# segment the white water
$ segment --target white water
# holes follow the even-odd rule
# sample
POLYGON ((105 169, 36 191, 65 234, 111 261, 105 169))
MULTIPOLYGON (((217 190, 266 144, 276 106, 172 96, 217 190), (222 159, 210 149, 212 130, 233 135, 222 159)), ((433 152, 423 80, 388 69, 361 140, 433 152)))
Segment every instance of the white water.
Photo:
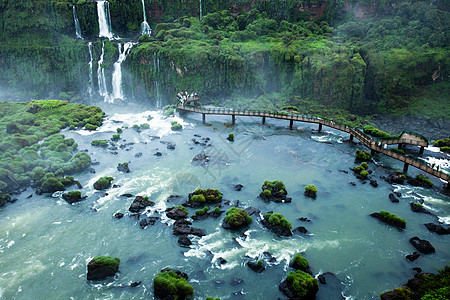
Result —
POLYGON ((91 98, 93 94, 93 61, 92 46, 92 42, 88 42, 89 53, 90 57, 89 66, 89 82, 88 91, 91 98))
POLYGON ((105 103, 106 102, 112 102, 107 89, 105 75, 103 66, 104 52, 104 40, 102 43, 102 52, 100 58, 98 62, 98 68, 97 73, 98 81, 99 95, 104 98, 105 103))
POLYGON ((142 0, 143 12, 143 21, 141 25, 141 34, 147 34, 149 37, 151 34, 151 29, 148 23, 147 24, 146 11, 145 6, 145 2, 146 1, 142 0))
POLYGON ((160 94, 159 87, 158 78, 160 71, 160 66, 159 59, 156 52, 154 52, 154 62, 153 60, 154 68, 155 87, 156 99, 156 106, 157 108, 161 108, 162 104, 162 100, 160 94))
POLYGON ((119 56, 118 60, 114 64, 114 69, 112 77, 112 82, 113 92, 112 99, 124 99, 123 91, 122 86, 122 74, 121 65, 130 51, 133 45, 133 43, 132 42, 128 42, 124 44, 123 52, 122 49, 122 44, 118 43, 119 56))
POLYGON ((75 25, 76 37, 80 39, 83 39, 81 32, 80 23, 79 25, 79 20, 78 20, 75 6, 73 6, 73 11, 74 21, 75 25))
POLYGON ((111 39, 113 36, 111 29, 111 21, 109 7, 109 2, 107 1, 98 1, 97 4, 97 8, 99 27, 99 37, 105 37, 109 39, 111 39))

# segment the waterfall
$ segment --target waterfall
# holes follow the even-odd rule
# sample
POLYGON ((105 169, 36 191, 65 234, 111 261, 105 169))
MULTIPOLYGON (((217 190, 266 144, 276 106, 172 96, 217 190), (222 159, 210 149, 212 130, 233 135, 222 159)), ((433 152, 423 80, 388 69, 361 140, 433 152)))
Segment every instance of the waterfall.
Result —
POLYGON ((112 99, 119 99, 123 100, 124 98, 122 86, 122 76, 121 65, 125 60, 131 49, 134 44, 132 42, 128 42, 124 44, 123 51, 122 50, 122 44, 118 43, 119 56, 118 60, 114 64, 114 69, 112 77, 112 82, 113 92, 112 99))
POLYGON ((76 38, 83 39, 83 38, 81 34, 81 30, 78 18, 77 17, 76 9, 74 5, 73 8, 73 12, 75 27, 76 34, 76 38))
POLYGON ((89 42, 88 45, 90 57, 89 66, 89 82, 88 91, 91 98, 93 94, 93 59, 92 46, 92 42, 89 42))
POLYGON ((111 102, 111 100, 107 90, 105 75, 104 69, 102 65, 103 64, 104 54, 104 40, 102 43, 102 51, 98 65, 97 75, 98 79, 98 87, 100 96, 103 97, 105 102, 111 102))
POLYGON ((151 29, 148 23, 147 24, 146 11, 145 6, 145 2, 146 1, 142 0, 143 12, 143 21, 141 25, 141 34, 147 34, 149 37, 151 34, 151 29))
POLYGON ((162 100, 160 95, 158 79, 160 72, 160 64, 159 59, 156 52, 154 52, 154 58, 153 62, 154 66, 154 79, 155 85, 156 103, 156 108, 161 108, 162 106, 162 100))
POLYGON ((99 27, 99 37, 105 37, 109 39, 111 39, 113 36, 111 29, 111 20, 109 6, 109 2, 104 0, 97 2, 97 8, 99 27))
POLYGON ((199 11, 200 21, 202 20, 202 0, 198 0, 200 1, 199 7, 199 11))

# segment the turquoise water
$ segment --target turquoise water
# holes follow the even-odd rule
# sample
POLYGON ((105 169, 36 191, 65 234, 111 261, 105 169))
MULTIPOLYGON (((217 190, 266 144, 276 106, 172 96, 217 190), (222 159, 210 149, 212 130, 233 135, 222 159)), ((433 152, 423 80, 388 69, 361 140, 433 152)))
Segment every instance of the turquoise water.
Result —
MULTIPOLYGON (((369 166, 380 187, 375 188, 342 171, 354 167, 354 152, 360 146, 343 142, 349 136, 334 130, 316 133, 317 125, 301 124, 294 131, 289 131, 287 121, 268 120, 263 127, 258 118, 238 118, 233 129, 223 125, 232 118, 207 116, 211 126, 202 126, 200 115, 188 115, 183 118, 164 118, 159 111, 148 111, 137 113, 110 114, 98 132, 66 131, 65 135, 76 139, 80 150, 86 149, 95 162, 95 174, 87 172, 75 177, 83 185, 82 194, 88 196, 85 201, 72 205, 67 204, 58 193, 52 196, 37 196, 31 188, 18 197, 18 201, 0 209, 0 299, 137 299, 153 297, 153 278, 163 267, 172 267, 187 273, 195 291, 194 299, 202 299, 211 296, 227 299, 270 299, 285 298, 277 287, 289 271, 288 262, 296 253, 303 252, 315 274, 331 271, 340 280, 337 292, 350 299, 378 299, 381 292, 401 285, 414 275, 413 266, 432 272, 448 263, 450 257, 448 237, 431 233, 422 224, 436 221, 433 216, 414 213, 409 209, 409 202, 422 197, 425 206, 447 222, 450 215, 449 198, 435 190, 427 190, 406 185, 393 186, 378 178, 386 175, 383 166, 401 169, 402 165, 393 159, 381 157, 369 166), (271 210, 283 214, 294 226, 305 226, 310 234, 280 238, 265 229, 255 217, 248 229, 236 232, 223 230, 221 226, 222 218, 193 221, 193 226, 206 229, 207 235, 201 238, 195 237, 191 248, 181 248, 172 234, 172 221, 159 212, 173 205, 165 200, 171 195, 186 195, 198 188, 220 188, 226 200, 239 201, 242 207, 254 206, 264 213, 271 210), (146 213, 162 217, 155 225, 141 229, 137 220, 128 216, 118 220, 112 216, 117 212, 126 213, 134 198, 121 197, 125 193, 147 195, 158 204, 146 213), (86 281, 86 265, 93 256, 109 255, 121 258, 120 271, 113 279, 94 283, 86 281), (267 203, 257 197, 265 180, 282 180, 285 184, 293 203, 267 203), (407 241, 414 236, 429 240, 437 250, 435 254, 423 255, 412 264, 404 257, 416 250, 407 241), (407 220, 406 230, 401 231, 383 224, 367 215, 380 210, 387 210, 407 220), (110 139, 118 127, 126 127, 115 151, 89 146, 92 139, 110 139), (278 261, 267 265, 264 273, 256 274, 245 265, 247 261, 263 257, 264 250, 270 252, 278 261), (93 189, 92 185, 100 176, 113 176, 118 187, 109 189, 106 195, 93 189), (203 152, 212 156, 211 164, 206 167, 191 165, 192 157, 203 152), (314 184, 319 189, 316 200, 303 196, 304 186, 314 184), (147 115, 153 115, 149 129, 139 133, 131 128, 132 124, 147 123, 147 115), (122 175, 115 167, 121 162, 129 162, 131 173, 122 175), (176 150, 169 150, 152 135, 176 143, 176 150), (399 203, 390 203, 388 196, 394 190, 403 193, 399 203), (192 138, 200 139, 211 138, 211 147, 192 144, 192 138), (169 123, 178 120, 185 128, 180 132, 171 132, 169 123), (234 278, 244 279, 244 284, 234 286, 229 283, 234 278), (235 143, 225 140, 229 133, 235 133, 235 143), (245 187, 239 192, 233 189, 234 184, 241 184, 245 187), (143 281, 138 287, 130 288, 129 283, 143 281), (220 256, 228 262, 222 265, 217 262, 220 256), (299 217, 307 217, 311 222, 298 221, 299 217), (153 156, 156 151, 164 153, 161 157, 153 156), (240 291, 244 295, 238 296, 232 294, 240 291)), ((329 299, 335 288, 321 284, 317 299, 329 299)), ((411 175, 420 174, 415 168, 410 168, 411 175)), ((189 209, 191 216, 195 210, 189 209)))

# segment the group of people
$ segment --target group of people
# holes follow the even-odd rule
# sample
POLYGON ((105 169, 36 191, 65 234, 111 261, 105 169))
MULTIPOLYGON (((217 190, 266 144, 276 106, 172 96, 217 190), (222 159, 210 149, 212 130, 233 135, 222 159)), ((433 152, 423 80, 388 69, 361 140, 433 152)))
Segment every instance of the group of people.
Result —
POLYGON ((435 165, 436 165, 436 170, 439 171, 439 165, 435 164, 434 162, 432 165, 431 163, 431 168, 434 169, 435 165))
POLYGON ((198 95, 197 93, 193 93, 189 94, 186 90, 185 92, 181 92, 177 94, 177 96, 179 99, 177 105, 179 104, 184 105, 187 101, 189 98, 193 98, 198 97, 198 95))

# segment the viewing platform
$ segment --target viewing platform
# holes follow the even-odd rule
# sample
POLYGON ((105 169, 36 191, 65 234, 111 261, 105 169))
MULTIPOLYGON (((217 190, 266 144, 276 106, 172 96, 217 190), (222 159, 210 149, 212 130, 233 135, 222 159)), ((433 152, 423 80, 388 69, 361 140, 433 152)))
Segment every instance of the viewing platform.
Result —
POLYGON ((236 116, 262 117, 262 124, 265 124, 266 118, 283 119, 291 121, 289 127, 292 131, 294 121, 312 123, 318 124, 318 132, 322 131, 323 126, 330 127, 350 134, 350 140, 357 139, 363 144, 371 150, 371 154, 380 153, 398 160, 404 162, 403 173, 407 173, 408 167, 410 165, 447 182, 447 189, 450 188, 450 174, 442 170, 433 169, 427 162, 419 157, 407 154, 402 154, 391 151, 388 147, 383 147, 386 145, 398 144, 400 150, 404 144, 420 146, 419 154, 423 154, 424 148, 429 145, 428 139, 418 134, 405 130, 397 136, 386 138, 380 138, 372 137, 366 134, 360 129, 351 127, 328 119, 307 115, 294 114, 283 111, 279 111, 275 112, 271 111, 249 110, 240 110, 221 108, 207 108, 199 106, 198 107, 178 104, 177 109, 181 111, 192 112, 202 114, 202 122, 206 123, 206 115, 228 115, 232 116, 232 124, 235 125, 236 116))

